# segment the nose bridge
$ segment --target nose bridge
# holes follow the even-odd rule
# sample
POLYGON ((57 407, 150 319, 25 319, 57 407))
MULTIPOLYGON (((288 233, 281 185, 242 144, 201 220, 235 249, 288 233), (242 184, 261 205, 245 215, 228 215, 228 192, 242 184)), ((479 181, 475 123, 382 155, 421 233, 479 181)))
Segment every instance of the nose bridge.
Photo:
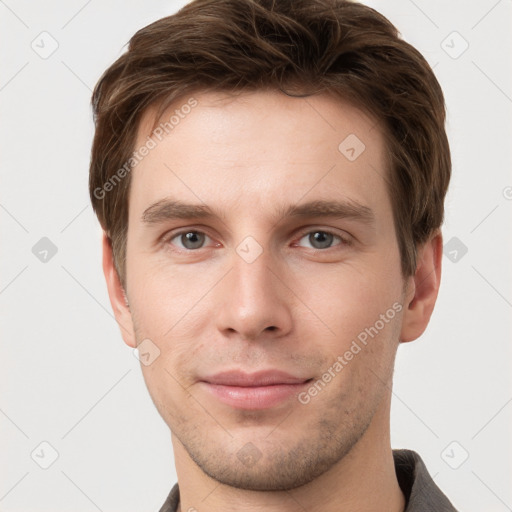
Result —
POLYGON ((242 337, 248 339, 255 339, 263 332, 284 333, 291 328, 290 306, 287 301, 286 288, 276 274, 277 265, 271 253, 265 247, 249 237, 241 242, 233 253, 231 264, 231 269, 224 283, 222 291, 221 309, 217 318, 218 328, 226 333, 236 331, 242 337))
POLYGON ((255 254, 255 248, 251 247, 249 242, 239 246, 233 260, 233 269, 231 273, 234 280, 236 288, 240 293, 240 297, 245 300, 249 299, 260 298, 266 294, 271 294, 273 286, 275 288, 275 277, 271 270, 272 266, 272 256, 267 250, 263 250, 260 254, 255 254))
MULTIPOLYGON (((247 295, 249 299, 255 292, 259 298, 266 291, 271 294, 272 288, 276 285, 274 276, 271 269, 278 266, 279 262, 275 260, 276 255, 270 251, 272 233, 263 225, 265 221, 260 214, 248 217, 241 212, 239 221, 241 229, 239 233, 239 242, 235 247, 232 256, 232 279, 236 280, 236 287, 241 294, 240 298, 247 295)), ((252 206, 257 208, 256 204, 252 206)))

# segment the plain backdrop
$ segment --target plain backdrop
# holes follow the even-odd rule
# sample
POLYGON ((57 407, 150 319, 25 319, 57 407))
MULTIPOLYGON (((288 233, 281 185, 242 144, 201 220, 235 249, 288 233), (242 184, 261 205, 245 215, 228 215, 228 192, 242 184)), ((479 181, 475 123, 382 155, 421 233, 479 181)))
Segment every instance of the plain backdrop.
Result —
MULTIPOLYGON (((100 229, 88 199, 88 167, 93 128, 90 104, 91 90, 103 71, 120 55, 133 32, 153 21, 175 12, 185 1, 51 0, 43 2, 0 0, 0 139, 1 143, 0 214, 1 237, 0 292, 1 343, 0 364, 0 510, 6 512, 158 511, 176 478, 169 432, 152 403, 143 381, 138 360, 124 343, 112 315, 101 268, 100 229)), ((454 172, 446 204, 442 287, 434 314, 426 333, 419 340, 399 347, 392 406, 392 447, 419 451, 433 478, 461 511, 512 511, 512 450, 511 321, 512 303, 511 268, 512 158, 511 1, 375 0, 367 3, 387 16, 432 65, 445 93, 454 172)))

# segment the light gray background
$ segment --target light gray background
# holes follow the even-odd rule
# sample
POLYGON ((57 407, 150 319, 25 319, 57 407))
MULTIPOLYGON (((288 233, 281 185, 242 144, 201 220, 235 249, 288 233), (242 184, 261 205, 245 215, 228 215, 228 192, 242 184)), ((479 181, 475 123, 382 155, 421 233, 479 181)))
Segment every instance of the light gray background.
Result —
MULTIPOLYGON (((0 213, 1 231, 0 302, 1 322, 0 393, 0 511, 157 511, 176 480, 170 436, 148 395, 137 360, 123 341, 112 315, 101 269, 100 228, 89 204, 87 185, 89 156, 93 130, 90 102, 91 90, 105 68, 119 56, 132 34, 148 23, 176 11, 184 2, 155 0, 134 2, 111 0, 25 2, 18 0, 0 0, 0 119, 1 163, 0 213), (59 251, 45 263, 39 260, 31 250, 42 237, 48 237, 59 251), (49 443, 59 456, 47 470, 39 466, 51 463, 52 450, 41 442, 49 443), (52 49, 53 39, 59 46, 47 59, 39 55, 52 49)), ((418 450, 438 484, 461 511, 512 511, 511 465, 512 461, 511 311, 512 307, 511 264, 512 159, 511 0, 367 1, 388 17, 431 63, 444 90, 448 107, 448 129, 453 156, 453 177, 446 203, 445 243, 456 237, 445 253, 441 293, 431 323, 422 338, 400 348, 396 367, 392 417, 392 445, 418 450)))

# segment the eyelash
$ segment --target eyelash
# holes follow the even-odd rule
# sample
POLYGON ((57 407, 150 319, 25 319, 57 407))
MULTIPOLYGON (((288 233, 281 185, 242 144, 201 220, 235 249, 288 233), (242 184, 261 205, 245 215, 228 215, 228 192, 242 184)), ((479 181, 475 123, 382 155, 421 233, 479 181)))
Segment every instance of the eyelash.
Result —
MULTIPOLYGON (((320 249, 310 248, 310 250, 320 252, 326 252, 330 249, 334 249, 339 246, 350 246, 354 243, 348 236, 346 237, 332 231, 325 229, 309 229, 300 232, 298 236, 299 241, 306 235, 319 232, 331 235, 335 238, 339 239, 341 242, 325 249, 320 249)), ((208 234, 200 230, 191 228, 193 229, 186 229, 170 233, 164 237, 163 236, 162 242, 165 246, 170 245, 172 240, 184 234, 193 232, 194 233, 203 234, 210 238, 211 238, 208 234)), ((197 252, 206 247, 201 247, 197 249, 186 249, 179 248, 177 252, 197 252)))

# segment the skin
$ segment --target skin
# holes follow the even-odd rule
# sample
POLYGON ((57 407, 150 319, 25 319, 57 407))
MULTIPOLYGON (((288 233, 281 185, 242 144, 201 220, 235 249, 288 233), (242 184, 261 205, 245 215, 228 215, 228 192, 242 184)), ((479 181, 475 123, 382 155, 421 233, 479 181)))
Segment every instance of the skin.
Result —
MULTIPOLYGON (((232 97, 220 93, 202 92, 194 96, 199 104, 132 170, 126 268, 126 291, 121 288, 107 237, 103 241, 103 265, 111 303, 125 343, 133 348, 148 337, 161 353, 149 366, 141 365, 147 387, 158 410, 171 430, 182 510, 235 511, 263 510, 274 511, 402 511, 406 505, 396 479, 390 443, 389 422, 393 365, 399 343, 415 340, 426 328, 437 297, 441 272, 442 239, 439 230, 419 249, 416 275, 403 278, 390 200, 386 189, 385 146, 379 125, 356 108, 326 95, 295 99, 278 92, 260 91, 232 97), (305 405, 294 397, 268 409, 249 411, 232 407, 213 398, 199 381, 203 376, 235 368, 250 372, 272 368, 317 381, 364 329, 374 325, 395 303, 403 307, 322 390, 305 405), (363 205, 373 212, 374 224, 351 218, 285 216, 278 209, 315 200, 342 200, 363 205), (144 210, 166 197, 207 205, 219 212, 219 218, 169 219, 149 225, 141 221, 144 210), (337 148, 349 134, 355 134, 367 147, 352 163, 337 148), (264 251, 250 264, 235 250, 250 235, 264 251), (259 458, 251 463, 240 461, 239 453, 250 442, 259 458), (183 229, 202 233, 193 245, 175 234, 183 229), (312 236, 319 231, 324 233, 323 245, 312 236)), ((139 125, 137 147, 143 144, 153 127, 154 111, 148 110, 139 125)))

